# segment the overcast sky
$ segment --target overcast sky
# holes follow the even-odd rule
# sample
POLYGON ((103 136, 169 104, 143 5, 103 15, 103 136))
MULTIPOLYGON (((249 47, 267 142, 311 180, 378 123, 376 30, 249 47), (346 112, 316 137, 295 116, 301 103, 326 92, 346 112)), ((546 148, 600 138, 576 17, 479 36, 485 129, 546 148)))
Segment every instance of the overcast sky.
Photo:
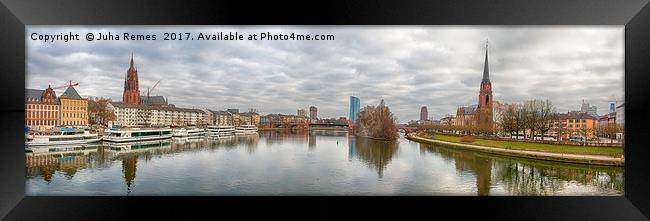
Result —
MULTIPOLYGON (((29 26, 27 30, 27 67, 26 88, 43 89, 49 84, 61 85, 71 80, 80 84, 76 89, 83 96, 109 97, 116 101, 121 100, 124 78, 132 51, 138 72, 141 92, 145 93, 156 81, 162 80, 151 95, 163 95, 176 106, 215 109, 238 108, 243 111, 256 107, 262 114, 273 113, 296 114, 297 109, 317 105, 320 117, 347 117, 349 109, 349 95, 360 97, 362 106, 373 105, 384 99, 400 122, 419 118, 420 106, 427 106, 430 118, 438 119, 447 114, 454 114, 458 106, 476 104, 483 71, 485 40, 489 39, 489 68, 495 101, 509 103, 535 99, 550 99, 560 112, 579 109, 582 99, 598 107, 598 114, 605 114, 609 101, 622 100, 624 91, 624 63, 624 26, 416 26, 393 27, 383 26, 327 26, 321 27, 299 26, 258 26, 254 27, 212 26, 183 27, 165 26, 29 26), (266 32, 290 34, 335 34, 334 41, 163 41, 162 32, 218 33, 236 31, 245 35, 266 32), (84 37, 87 32, 121 34, 125 32, 140 34, 156 34, 157 41, 86 41, 84 37), (45 43, 31 39, 31 33, 46 34, 70 33, 79 33, 82 41, 45 43)), ((57 96, 65 90, 59 89, 57 96)))

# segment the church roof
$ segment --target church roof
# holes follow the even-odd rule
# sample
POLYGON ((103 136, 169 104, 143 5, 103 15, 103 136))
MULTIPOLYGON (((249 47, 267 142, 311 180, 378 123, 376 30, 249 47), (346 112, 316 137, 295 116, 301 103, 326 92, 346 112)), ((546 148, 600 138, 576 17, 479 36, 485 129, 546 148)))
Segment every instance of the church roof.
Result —
POLYGON ((75 87, 69 86, 65 91, 60 97, 73 98, 78 99, 82 99, 82 98, 74 88, 75 87))
POLYGON ((478 105, 476 104, 472 105, 469 106, 465 107, 464 106, 464 111, 466 115, 473 114, 476 112, 478 105))
POLYGON ((140 99, 142 104, 147 105, 166 105, 167 103, 167 102, 163 96, 141 96, 140 99))

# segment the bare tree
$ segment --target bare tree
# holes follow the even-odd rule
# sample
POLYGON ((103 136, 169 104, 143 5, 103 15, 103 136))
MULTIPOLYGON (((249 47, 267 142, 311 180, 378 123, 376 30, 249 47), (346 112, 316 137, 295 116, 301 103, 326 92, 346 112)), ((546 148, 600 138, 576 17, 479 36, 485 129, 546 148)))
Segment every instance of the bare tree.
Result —
POLYGON ((524 139, 526 139, 526 131, 529 127, 530 123, 529 111, 526 107, 525 105, 517 105, 516 123, 517 127, 520 131, 523 131, 524 139))
POLYGON ((367 106, 361 109, 358 115, 357 128, 356 135, 391 140, 396 140, 398 135, 397 133, 396 122, 397 120, 390 111, 390 109, 385 105, 383 99, 378 106, 367 106))
POLYGON ((514 132, 518 132, 520 129, 518 124, 517 123, 517 105, 510 105, 503 109, 500 110, 496 113, 500 115, 499 119, 500 119, 498 123, 499 124, 502 131, 508 134, 512 137, 512 133, 514 132))
POLYGON ((107 99, 101 99, 97 101, 89 100, 88 103, 88 112, 89 120, 90 124, 98 124, 102 125, 107 126, 108 122, 113 121, 116 119, 115 113, 108 108, 108 103, 111 101, 107 99))
POLYGON ((543 136, 551 129, 553 121, 554 121, 556 113, 556 111, 551 101, 550 100, 540 101, 538 107, 539 117, 538 121, 540 121, 536 124, 537 128, 536 129, 541 132, 542 136, 542 140, 543 140, 543 136))
POLYGON ((607 123, 606 125, 598 127, 597 131, 598 131, 599 134, 603 134, 607 136, 610 140, 610 143, 613 143, 613 140, 616 139, 616 135, 620 132, 622 128, 618 125, 614 123, 607 123))

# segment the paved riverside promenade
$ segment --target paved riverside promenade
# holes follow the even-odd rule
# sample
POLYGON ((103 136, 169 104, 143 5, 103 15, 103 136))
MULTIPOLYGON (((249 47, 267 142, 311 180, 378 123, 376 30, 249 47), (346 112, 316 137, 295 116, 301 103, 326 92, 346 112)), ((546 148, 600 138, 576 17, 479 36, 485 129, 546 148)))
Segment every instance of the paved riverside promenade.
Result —
POLYGON ((537 151, 525 150, 519 150, 502 148, 460 143, 438 140, 419 137, 414 134, 409 134, 406 138, 417 142, 434 143, 457 147, 482 152, 518 157, 541 160, 564 162, 595 165, 616 166, 624 166, 624 157, 619 158, 613 157, 594 155, 588 155, 564 153, 558 153, 537 151))

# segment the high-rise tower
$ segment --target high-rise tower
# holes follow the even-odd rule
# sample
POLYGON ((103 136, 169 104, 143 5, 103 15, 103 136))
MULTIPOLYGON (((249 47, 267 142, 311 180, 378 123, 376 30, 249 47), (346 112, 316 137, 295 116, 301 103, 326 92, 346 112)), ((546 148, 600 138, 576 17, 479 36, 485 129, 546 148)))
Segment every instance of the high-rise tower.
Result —
POLYGON ((421 108, 420 115, 420 121, 427 121, 428 119, 428 113, 427 108, 426 106, 422 106, 421 108))
POLYGON ((354 96, 350 96, 350 104, 349 119, 352 123, 356 123, 356 121, 358 118, 358 114, 360 110, 360 100, 359 98, 354 96))
POLYGON ((132 54, 130 62, 130 66, 125 77, 124 86, 123 99, 123 103, 129 104, 140 105, 140 93, 139 88, 138 73, 136 68, 134 67, 133 54, 132 54))

